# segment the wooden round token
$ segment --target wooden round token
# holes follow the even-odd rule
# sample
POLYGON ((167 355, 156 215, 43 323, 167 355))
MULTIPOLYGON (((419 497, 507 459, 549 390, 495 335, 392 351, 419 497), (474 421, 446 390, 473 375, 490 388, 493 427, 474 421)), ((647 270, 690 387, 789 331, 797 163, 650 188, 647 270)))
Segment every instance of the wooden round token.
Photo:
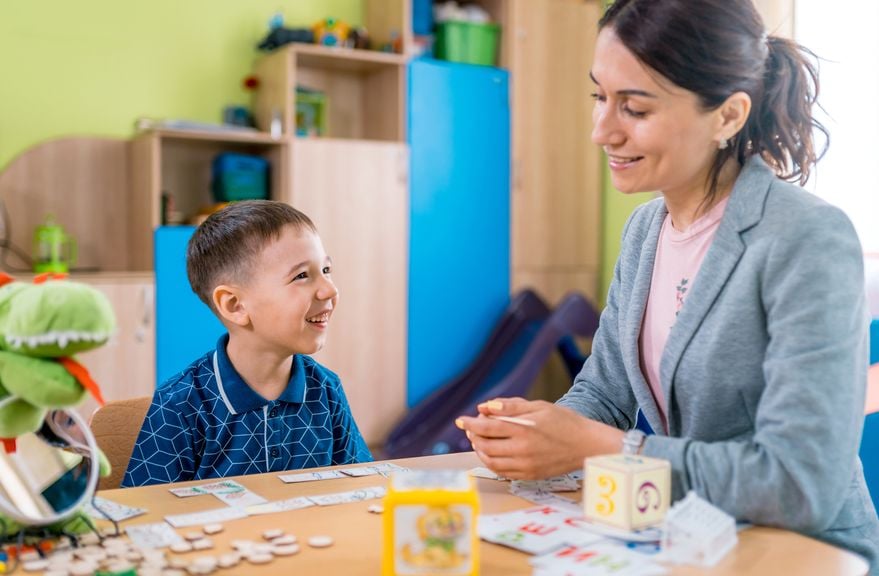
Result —
POLYGON ((210 549, 214 547, 213 541, 209 538, 202 538, 192 542, 192 548, 195 550, 205 550, 210 549))
POLYGON ((314 548, 324 548, 332 546, 335 543, 332 537, 324 535, 316 535, 318 536, 313 536, 308 539, 308 545, 314 548))
POLYGON ((248 561, 253 564, 266 564, 272 562, 273 558, 272 554, 259 553, 255 553, 247 556, 248 561))
POLYGON ((45 559, 39 558, 38 559, 30 560, 22 564, 24 571, 29 572, 41 572, 45 570, 49 567, 49 561, 45 559))
POLYGON ((384 510, 383 506, 377 504, 373 504, 368 506, 367 511, 370 513, 376 514, 380 514, 384 512, 384 510))
POLYGON ((300 549, 299 545, 295 544, 291 544, 287 545, 282 545, 273 547, 272 553, 277 556, 290 556, 299 553, 300 549))
POLYGON ((193 542, 202 539, 204 535, 200 532, 191 531, 184 534, 184 538, 188 541, 193 542))
POLYGON ((279 529, 271 529, 263 531, 262 536, 266 540, 272 540, 276 538, 282 537, 284 534, 283 530, 279 529))
POLYGON ((213 523, 211 524, 204 525, 202 529, 205 534, 211 535, 219 533, 224 530, 224 526, 219 523, 213 523))
POLYGON ((74 562, 69 565, 68 571, 71 576, 91 576, 96 569, 95 564, 88 562, 83 562, 74 562))
POLYGON ((218 563, 219 567, 224 568, 228 568, 236 566, 240 561, 240 555, 236 553, 227 553, 219 556, 218 563))
POLYGON ((171 544, 169 548, 172 552, 179 553, 184 553, 192 551, 193 547, 189 542, 183 541, 179 541, 171 544))
POLYGON ((249 551, 251 549, 256 545, 256 542, 249 540, 233 540, 230 545, 235 549, 241 552, 249 551))
POLYGON ((295 535, 285 535, 271 540, 270 543, 273 546, 284 546, 298 543, 295 535))

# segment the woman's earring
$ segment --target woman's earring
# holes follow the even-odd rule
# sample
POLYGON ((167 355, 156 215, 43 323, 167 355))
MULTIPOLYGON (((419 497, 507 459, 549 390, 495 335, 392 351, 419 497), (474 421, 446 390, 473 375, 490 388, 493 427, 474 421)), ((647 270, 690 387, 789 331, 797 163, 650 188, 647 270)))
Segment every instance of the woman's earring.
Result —
POLYGON ((728 140, 726 139, 721 139, 718 145, 718 149, 721 150, 725 150, 728 146, 728 140))

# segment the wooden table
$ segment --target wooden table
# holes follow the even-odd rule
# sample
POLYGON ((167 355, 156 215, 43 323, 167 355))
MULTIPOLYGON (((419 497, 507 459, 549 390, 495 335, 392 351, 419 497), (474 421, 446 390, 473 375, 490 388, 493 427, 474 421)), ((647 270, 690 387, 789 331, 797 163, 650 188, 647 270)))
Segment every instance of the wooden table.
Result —
MULTIPOLYGON (((314 507, 282 513, 254 516, 225 523, 225 531, 212 537, 217 546, 212 553, 227 552, 233 539, 260 540, 261 531, 271 528, 279 528, 298 537, 303 544, 301 552, 295 556, 275 559, 273 563, 260 567, 242 564, 228 574, 239 573, 244 566, 249 574, 302 574, 375 576, 379 574, 382 549, 382 516, 366 512, 376 500, 325 507, 314 507), (303 543, 310 535, 332 535, 336 545, 326 549, 312 549, 303 543)), ((670 566, 670 575, 773 575, 788 574, 826 576, 865 575, 868 569, 866 562, 855 554, 792 532, 762 527, 755 527, 739 533, 739 545, 717 566, 710 570, 686 566, 670 566)), ((127 505, 146 508, 149 513, 122 523, 122 527, 136 524, 160 522, 165 515, 186 513, 222 507, 221 503, 210 495, 179 499, 168 491, 169 484, 145 487, 101 491, 101 496, 127 505)), ((365 487, 385 484, 386 480, 378 476, 337 479, 284 485, 278 478, 278 472, 234 478, 249 489, 269 500, 280 500, 294 497, 338 492, 365 487)), ((509 575, 532 574, 528 555, 505 547, 481 541, 481 575, 509 575)), ((496 513, 534 506, 508 492, 509 483, 478 479, 482 513, 496 513)), ((448 468, 467 469, 480 465, 475 455, 470 453, 396 460, 398 464, 412 468, 448 468)), ((175 484, 181 486, 205 483, 197 481, 175 484)), ((178 529, 181 534, 198 527, 178 529)))

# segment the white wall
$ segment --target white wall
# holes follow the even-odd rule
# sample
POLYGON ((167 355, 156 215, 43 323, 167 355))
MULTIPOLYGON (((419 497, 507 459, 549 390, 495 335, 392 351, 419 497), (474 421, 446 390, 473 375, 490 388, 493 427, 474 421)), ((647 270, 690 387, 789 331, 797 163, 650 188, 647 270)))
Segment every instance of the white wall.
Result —
POLYGON ((879 3, 869 0, 854 2, 829 2, 825 0, 796 0, 795 38, 822 58, 820 71, 821 91, 819 100, 827 114, 818 114, 831 136, 831 146, 807 187, 848 214, 856 227, 865 251, 879 253, 879 33, 879 3))

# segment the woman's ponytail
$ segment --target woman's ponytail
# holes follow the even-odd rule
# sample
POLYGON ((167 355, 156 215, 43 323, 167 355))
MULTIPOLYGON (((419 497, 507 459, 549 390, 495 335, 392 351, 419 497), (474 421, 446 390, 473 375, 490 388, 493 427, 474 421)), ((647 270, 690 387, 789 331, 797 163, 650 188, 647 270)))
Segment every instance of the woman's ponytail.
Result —
POLYGON ((808 180, 812 167, 823 155, 829 144, 829 132, 813 115, 813 108, 816 104, 819 90, 817 58, 811 51, 786 38, 770 36, 766 38, 768 52, 765 65, 763 92, 762 97, 757 99, 751 117, 743 128, 740 137, 748 149, 747 154, 758 153, 784 180, 797 181, 802 185, 808 180), (824 136, 820 152, 815 149, 815 129, 824 136))

